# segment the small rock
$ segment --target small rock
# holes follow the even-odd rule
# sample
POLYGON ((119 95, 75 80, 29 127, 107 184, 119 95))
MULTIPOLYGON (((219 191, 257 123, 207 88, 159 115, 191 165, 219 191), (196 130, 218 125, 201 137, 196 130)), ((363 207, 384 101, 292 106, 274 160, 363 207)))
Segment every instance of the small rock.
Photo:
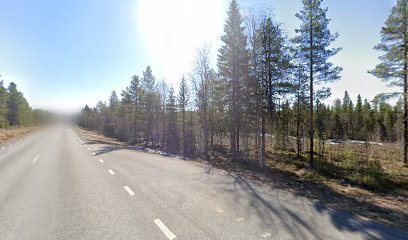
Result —
POLYGON ((349 186, 349 184, 347 180, 348 179, 343 179, 339 182, 344 186, 349 186))
POLYGON ((407 202, 408 200, 407 198, 402 196, 398 196, 398 200, 402 202, 407 202))

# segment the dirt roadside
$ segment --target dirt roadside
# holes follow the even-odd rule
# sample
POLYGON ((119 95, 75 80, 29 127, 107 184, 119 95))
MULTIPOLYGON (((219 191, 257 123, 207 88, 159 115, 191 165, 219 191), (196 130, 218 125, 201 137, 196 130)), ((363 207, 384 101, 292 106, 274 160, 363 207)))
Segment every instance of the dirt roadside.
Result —
POLYGON ((0 132, 0 144, 2 144, 9 141, 16 140, 26 135, 27 134, 36 130, 40 128, 38 127, 25 127, 23 128, 5 129, 1 129, 0 132))

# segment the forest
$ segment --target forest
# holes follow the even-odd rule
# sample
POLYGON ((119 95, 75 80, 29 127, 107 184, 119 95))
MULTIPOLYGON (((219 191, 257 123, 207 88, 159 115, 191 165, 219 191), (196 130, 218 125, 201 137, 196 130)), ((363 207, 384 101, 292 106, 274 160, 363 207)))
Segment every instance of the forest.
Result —
POLYGON ((385 91, 373 99, 365 99, 361 96, 350 96, 346 90, 343 98, 328 104, 326 100, 332 94, 327 84, 340 80, 342 68, 331 63, 329 59, 341 51, 341 47, 331 47, 340 34, 331 32, 329 27, 328 8, 323 6, 323 0, 303 0, 303 7, 296 15, 300 23, 292 40, 287 37, 281 23, 274 18, 272 11, 243 13, 235 0, 231 0, 221 39, 223 44, 218 51, 216 69, 212 67, 209 44, 203 44, 196 52, 191 72, 180 77, 179 87, 170 86, 165 80, 157 80, 150 65, 139 75, 131 77, 129 85, 119 94, 113 90, 108 102, 100 101, 93 107, 86 105, 82 110, 78 123, 83 127, 94 130, 128 143, 160 150, 187 158, 200 158, 216 161, 224 157, 234 163, 249 162, 261 169, 276 165, 279 161, 298 167, 307 167, 314 170, 320 175, 344 179, 354 183, 378 189, 383 189, 401 184, 389 174, 396 169, 386 168, 390 162, 399 166, 407 163, 408 137, 407 65, 408 37, 407 0, 398 0, 383 28, 379 29, 382 37, 374 50, 382 52, 378 65, 366 70, 389 84, 391 93, 385 91), (391 97, 398 101, 388 101, 391 97))
POLYGON ((41 110, 32 110, 22 92, 18 91, 16 83, 11 82, 6 89, 4 85, 4 81, 2 79, 0 82, 0 129, 7 129, 11 127, 26 127, 44 123, 46 116, 48 116, 47 111, 41 110))

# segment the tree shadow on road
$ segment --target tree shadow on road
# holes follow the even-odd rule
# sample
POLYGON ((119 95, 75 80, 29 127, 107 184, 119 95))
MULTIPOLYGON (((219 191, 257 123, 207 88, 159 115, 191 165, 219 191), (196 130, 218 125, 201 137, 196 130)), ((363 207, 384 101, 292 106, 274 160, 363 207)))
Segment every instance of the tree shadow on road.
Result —
MULTIPOLYGON (((398 224, 408 230, 408 213, 374 205, 366 202, 360 202, 356 198, 337 192, 325 185, 298 178, 291 173, 280 169, 270 168, 261 172, 253 164, 242 162, 214 161, 203 161, 206 167, 202 174, 213 175, 217 169, 225 170, 232 182, 219 182, 220 186, 234 198, 233 204, 239 202, 241 198, 248 200, 257 217, 267 225, 274 226, 278 224, 295 238, 300 239, 311 238, 322 239, 322 236, 330 237, 330 232, 326 232, 326 229, 316 229, 317 224, 309 219, 303 219, 290 205, 279 204, 275 205, 271 197, 266 198, 264 193, 254 188, 253 183, 264 183, 270 186, 271 192, 286 191, 282 194, 277 193, 275 197, 279 198, 290 193, 299 199, 305 197, 311 202, 314 209, 321 215, 328 214, 331 223, 338 231, 359 232, 367 239, 404 239, 408 235, 408 231, 381 224, 372 220, 363 220, 358 216, 365 216, 372 217, 372 213, 377 213, 384 219, 398 224)), ((99 155, 125 149, 140 152, 148 152, 155 151, 143 147, 123 145, 101 140, 89 140, 85 144, 105 144, 94 155, 99 155)), ((195 159, 183 159, 187 161, 198 161, 195 159)), ((157 153, 163 156, 167 154, 157 153)))
MULTIPOLYGON (((302 211, 307 207, 307 202, 315 214, 325 215, 329 216, 331 225, 335 227, 339 232, 352 232, 361 234, 366 239, 404 239, 408 235, 408 231, 392 226, 385 225, 371 220, 364 220, 358 216, 360 214, 349 212, 361 207, 366 211, 377 212, 388 215, 392 222, 393 216, 397 216, 408 219, 408 213, 405 213, 386 208, 382 208, 369 203, 360 203, 355 199, 344 194, 341 194, 327 187, 310 182, 300 182, 296 179, 276 170, 275 176, 270 176, 271 172, 267 172, 261 173, 255 176, 252 174, 250 178, 247 177, 248 173, 244 171, 239 171, 222 168, 231 180, 231 182, 225 182, 219 181, 218 184, 224 191, 233 196, 233 204, 241 202, 248 202, 251 207, 247 215, 253 215, 262 220, 263 223, 272 227, 277 224, 285 229, 293 238, 300 239, 324 239, 330 235, 329 229, 319 228, 319 226, 328 226, 323 223, 316 223, 311 214, 310 218, 305 218, 305 215, 298 214, 297 211, 302 211), (269 185, 267 193, 255 186, 262 183, 266 183, 269 185), (293 207, 292 202, 297 202, 301 204, 293 207), (302 200, 305 196, 307 200, 302 200)), ((212 165, 206 167, 202 174, 212 175, 215 171, 212 165)))
POLYGON ((94 152, 96 156, 105 154, 113 152, 124 149, 123 147, 119 146, 107 146, 103 147, 95 151, 94 152))

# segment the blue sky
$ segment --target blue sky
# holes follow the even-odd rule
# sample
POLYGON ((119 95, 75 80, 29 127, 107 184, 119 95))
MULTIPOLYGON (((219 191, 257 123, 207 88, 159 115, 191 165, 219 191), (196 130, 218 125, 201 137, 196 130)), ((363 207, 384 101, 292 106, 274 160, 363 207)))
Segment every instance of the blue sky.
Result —
MULTIPOLYGON (((63 0, 0 0, 0 73, 7 84, 13 80, 23 92, 33 107, 56 109, 62 111, 73 111, 87 104, 94 105, 99 100, 106 100, 113 89, 120 93, 128 84, 132 75, 140 74, 150 64, 157 79, 163 79, 177 87, 180 77, 189 72, 196 48, 205 42, 211 43, 213 65, 215 65, 217 51, 219 47, 229 1, 215 0, 63 0)), ((380 92, 387 90, 385 84, 366 72, 377 64, 379 53, 372 50, 373 46, 380 41, 380 30, 396 0, 325 0, 324 5, 329 7, 328 17, 332 19, 330 27, 341 35, 334 45, 344 48, 332 61, 343 67, 342 80, 331 85, 333 94, 330 100, 343 96, 345 90, 349 91, 354 100, 358 93, 370 99, 380 92)), ((282 22, 287 34, 293 37, 294 29, 300 24, 294 15, 301 7, 301 0, 238 0, 242 10, 251 7, 258 9, 273 6, 277 20, 282 22)))

